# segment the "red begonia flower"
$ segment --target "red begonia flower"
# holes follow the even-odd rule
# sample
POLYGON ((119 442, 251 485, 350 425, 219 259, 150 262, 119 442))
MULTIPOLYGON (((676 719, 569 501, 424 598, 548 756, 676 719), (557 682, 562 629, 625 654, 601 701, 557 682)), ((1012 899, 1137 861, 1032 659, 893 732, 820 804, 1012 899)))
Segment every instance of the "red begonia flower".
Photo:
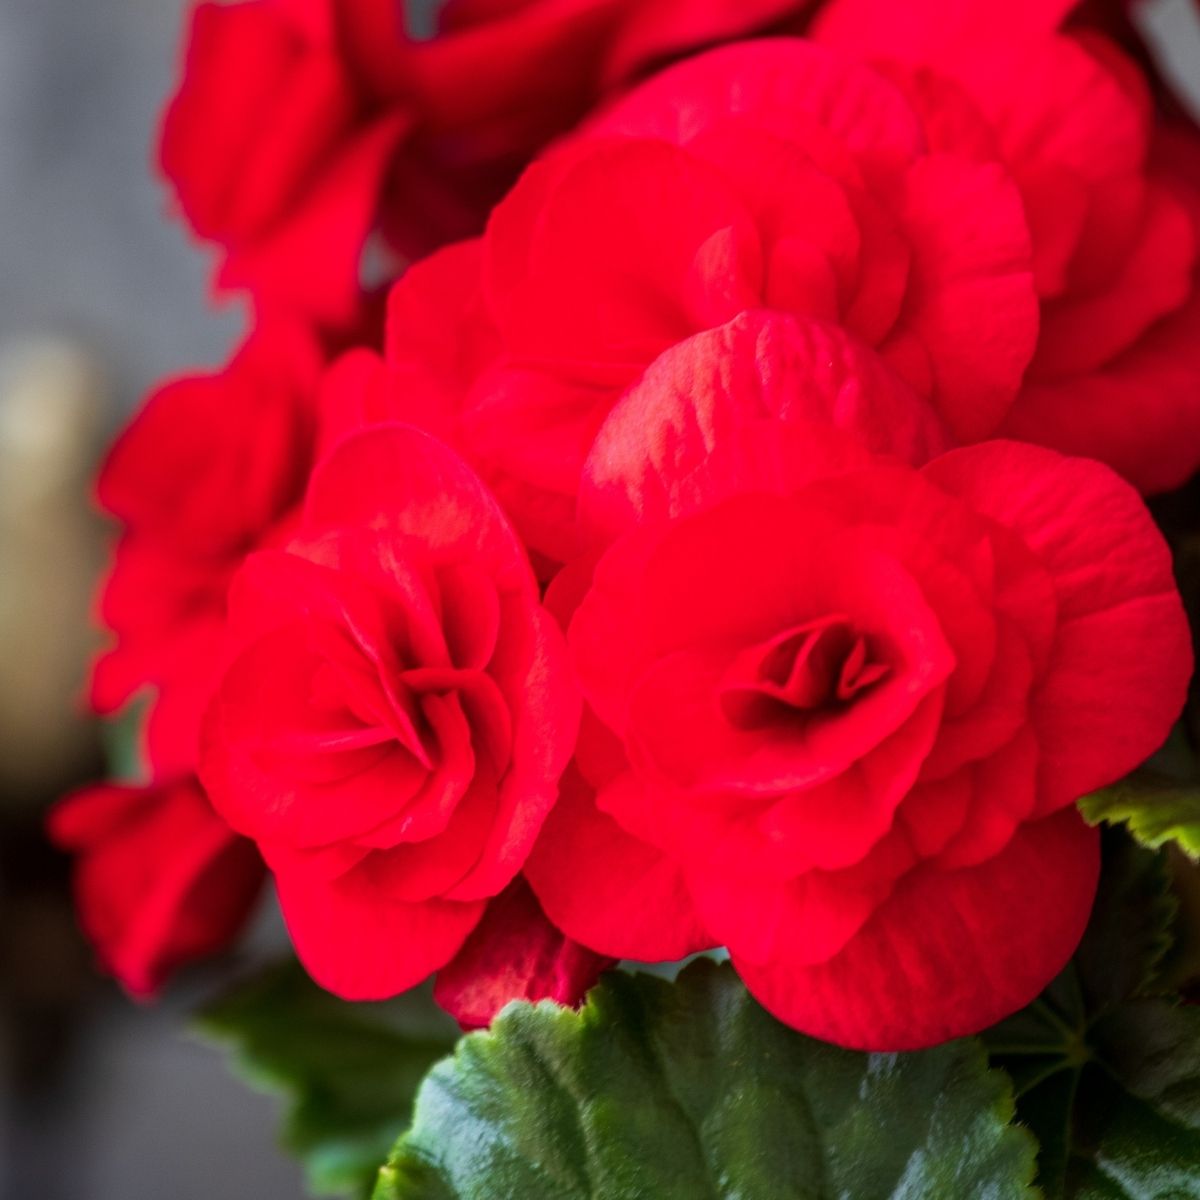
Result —
POLYGON ((408 28, 404 5, 394 0, 202 0, 192 8, 179 87, 164 116, 160 164, 193 231, 222 249, 218 288, 246 289, 261 304, 298 310, 331 327, 352 321, 361 298, 364 257, 373 232, 380 231, 401 263, 480 229, 489 209, 541 146, 583 117, 601 98, 623 87, 654 64, 702 46, 772 26, 808 7, 800 0, 538 0, 502 4, 465 0, 440 5, 430 31, 408 28))
POLYGON ((1152 153, 1154 112, 1146 80, 1118 47, 1090 28, 1058 29, 1073 3, 1032 0, 1002 7, 963 0, 922 0, 899 7, 884 0, 832 0, 818 20, 817 38, 886 67, 907 92, 924 96, 927 132, 943 149, 964 152, 963 123, 948 125, 941 102, 930 101, 930 79, 954 86, 992 139, 985 147, 973 125, 969 140, 981 161, 1002 161, 1020 188, 1030 227, 1041 312, 1039 341, 1023 387, 1000 432, 1107 462, 1146 493, 1180 486, 1200 464, 1200 356, 1194 352, 1198 266, 1196 222, 1174 163, 1152 153))
POLYGON ((213 811, 193 779, 144 787, 96 786, 66 798, 49 814, 49 834, 58 845, 76 854, 75 887, 80 921, 102 964, 132 994, 145 998, 157 992, 175 969, 221 951, 233 940, 249 916, 266 874, 261 859, 250 842, 234 833, 213 811))
POLYGON ((230 662, 206 721, 201 775, 218 810, 239 831, 255 839, 275 873, 281 904, 298 953, 318 982, 348 999, 376 998, 401 992, 452 960, 493 899, 516 877, 556 795, 558 779, 573 749, 579 706, 560 630, 543 607, 523 548, 485 487, 460 459, 425 433, 392 424, 343 440, 315 472, 297 534, 284 550, 257 554, 245 562, 230 599, 230 662))
POLYGON ((933 406, 958 439, 984 437, 1004 419, 1036 343, 1037 317, 1029 235, 1018 189, 1000 165, 963 154, 927 153, 920 112, 885 74, 807 41, 779 40, 724 48, 670 69, 628 96, 582 136, 535 164, 494 214, 482 243, 454 248, 415 268, 392 292, 388 350, 398 413, 450 437, 492 484, 533 550, 561 562, 576 552, 572 523, 582 464, 610 408, 661 355, 690 337, 759 311, 791 319, 801 340, 830 342, 893 392, 905 391, 933 406))
MULTIPOLYGON (((849 1047, 913 1049, 979 1030, 1030 1001, 1079 942, 1096 886, 1099 840, 1073 809, 1079 796, 1133 769, 1160 745, 1184 701, 1192 650, 1166 547, 1137 494, 1176 487, 1200 465, 1200 142, 1191 128, 1159 125, 1142 70, 1071 1, 830 0, 811 40, 782 37, 717 48, 624 89, 686 51, 757 30, 799 28, 816 5, 780 0, 456 0, 438 8, 432 41, 405 27, 395 0, 249 0, 197 4, 184 80, 165 122, 163 159, 192 227, 222 248, 221 282, 342 331, 373 316, 366 288, 451 237, 471 234, 532 153, 605 99, 583 129, 529 167, 476 236, 418 262, 390 293, 385 353, 352 348, 317 380, 321 356, 306 334, 267 325, 220 376, 176 382, 155 396, 109 458, 100 498, 126 525, 102 606, 120 644, 97 667, 93 698, 107 712, 152 684, 151 753, 158 768, 192 772, 203 711, 202 776, 218 812, 268 860, 297 951, 318 983, 351 1000, 390 996, 438 972, 437 997, 466 1027, 485 1026, 509 998, 576 1000, 611 958, 670 959, 724 945, 752 993, 793 1027, 849 1047)), ((124 814, 124 792, 61 810, 124 814)))
MULTIPOLYGON (((941 448, 941 432, 926 408, 870 354, 832 328, 770 313, 751 313, 720 329, 697 335, 662 355, 612 412, 593 443, 580 509, 586 544, 599 548, 636 525, 661 523, 718 488, 752 487, 784 470, 795 485, 839 471, 868 467, 883 457, 916 465, 941 448)), ((590 799, 628 766, 620 741, 586 708, 574 762, 563 778, 562 793, 528 869, 560 925, 595 950, 646 961, 673 960, 717 943, 698 915, 680 862, 632 836, 590 799), (613 886, 618 878, 639 881, 627 890, 613 886), (595 850, 585 855, 568 848, 587 844, 595 850)), ((594 553, 571 563, 554 579, 545 601, 565 627, 589 588, 594 553)))
POLYGON ((748 987, 776 1014, 799 1029, 847 1046, 894 1050, 928 1045, 983 1028, 1030 1001, 1070 956, 1088 918, 1098 870, 1097 838, 1071 809, 1077 797, 1128 772, 1160 745, 1182 705, 1191 664, 1189 638, 1166 547, 1135 492, 1104 466, 1015 443, 991 443, 949 453, 919 471, 900 465, 858 465, 834 439, 823 478, 815 428, 761 421, 729 427, 716 418, 736 405, 717 390, 701 396, 695 421, 679 422, 679 402, 622 401, 609 422, 640 426, 639 440, 603 431, 588 464, 582 513, 597 514, 604 538, 626 528, 599 561, 571 620, 569 638, 587 706, 575 767, 525 871, 551 920, 569 935, 604 953, 637 957, 725 944, 748 987))
POLYGON ((374 111, 340 48, 331 0, 257 0, 233 5, 204 0, 192 10, 180 88, 164 115, 160 161, 187 221, 200 237, 218 243, 224 252, 217 286, 247 288, 259 303, 297 309, 330 324, 347 324, 358 310, 362 251, 375 221, 388 164, 410 121, 402 111, 374 111))

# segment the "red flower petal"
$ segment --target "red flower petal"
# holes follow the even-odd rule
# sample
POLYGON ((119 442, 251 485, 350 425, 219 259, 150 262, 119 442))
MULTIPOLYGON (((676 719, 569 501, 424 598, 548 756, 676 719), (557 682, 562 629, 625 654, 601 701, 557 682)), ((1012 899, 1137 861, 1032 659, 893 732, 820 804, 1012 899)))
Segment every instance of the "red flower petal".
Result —
POLYGON ((309 314, 318 321, 334 326, 351 325, 359 309, 363 290, 360 283, 361 261, 367 237, 376 216, 383 177, 394 150, 409 126, 407 116, 383 116, 349 143, 306 195, 269 234, 251 243, 232 247, 216 281, 221 289, 247 288, 259 305, 309 314))
POLYGON ((519 878, 490 903, 482 919, 455 959, 438 973, 434 993, 435 1000, 467 1030, 487 1027, 505 1005, 514 1001, 536 1002, 548 999, 564 1005, 577 1005, 613 959, 598 955, 563 935, 547 918, 529 886, 519 878))
POLYGON ((882 56, 934 58, 939 52, 952 53, 967 44, 986 50, 998 45, 1020 43, 1054 32, 1079 0, 1016 0, 1004 6, 972 0, 910 0, 901 7, 887 0, 831 0, 817 19, 815 36, 824 42, 882 56))
POLYGON ((411 903, 396 900, 370 875, 356 869, 331 882, 314 873, 297 860, 282 869, 275 867, 281 908, 297 953, 316 983, 346 1000, 363 1001, 390 998, 418 984, 454 957, 485 911, 485 902, 461 903, 430 901, 411 903))
POLYGON ((595 132, 653 138, 684 146, 712 125, 744 114, 753 117, 755 125, 793 141, 806 138, 806 121, 836 139, 871 169, 910 161, 924 146, 919 120, 898 89, 880 74, 845 55, 809 41, 780 38, 722 47, 662 72, 615 105, 594 124, 595 132))
POLYGON ((362 432, 343 441, 313 474, 306 505, 305 526, 312 530, 343 526, 385 529, 394 536, 415 535, 435 555, 463 557, 491 573, 500 589, 530 592, 534 583, 521 545, 486 487, 460 458, 434 438, 410 426, 388 425, 362 432))
POLYGON ((646 961, 672 961, 715 944, 696 916, 682 868, 652 846, 625 833, 615 822, 596 808, 592 791, 573 767, 563 777, 560 800, 550 814, 524 871, 551 921, 571 937, 600 953, 646 961))
POLYGON ((913 248, 911 278, 903 313, 891 340, 880 351, 917 388, 931 394, 952 432, 961 440, 975 440, 993 432, 1011 405, 1038 340, 1038 305, 1033 286, 1031 248, 1020 194, 1005 172, 995 165, 974 165, 943 156, 931 156, 917 162, 905 178, 899 204, 900 222, 913 248), (913 373, 902 346, 905 337, 917 339, 927 355, 928 385, 924 387, 924 367, 913 373))
POLYGON ((1099 876, 1099 836, 1072 810, 1022 827, 1003 852, 976 867, 955 871, 922 868, 909 875, 836 956, 812 967, 789 963, 785 955, 757 965, 734 956, 734 964, 754 996, 781 1020, 813 1036, 852 1048, 879 1051, 916 1050, 983 1029, 1032 1001, 1068 960, 1086 926, 1099 876))
POLYGON ((1016 443, 994 443, 952 452, 924 469, 932 480, 1019 535, 1054 578, 1059 620, 1051 660, 1030 711, 1043 756, 1041 812, 1048 812, 1121 777, 1158 749, 1183 705, 1192 666, 1190 637, 1172 572, 1170 551, 1137 494, 1103 465, 1016 443))
POLYGON ((1194 350, 1200 342, 1200 297, 1194 298, 1180 310, 1157 325, 1133 346, 1093 374, 1044 383, 1027 383, 1004 423, 1004 434, 1052 447, 1065 453, 1099 459, 1109 464, 1144 493, 1159 493, 1183 485, 1200 465, 1200 363, 1194 350))
POLYGON ((265 875, 262 863, 252 844, 234 834, 214 813, 193 780, 144 788, 113 786, 95 787, 65 799, 48 817, 48 832, 54 841, 77 854, 75 887, 80 919, 104 966, 133 994, 146 997, 158 991, 175 969, 221 951, 236 935, 249 916, 265 875))
MULTIPOLYGON (((931 406, 917 397, 869 351, 832 325, 770 312, 744 313, 721 328, 697 334, 664 353, 615 407, 595 438, 585 470, 580 499, 581 522, 593 538, 607 539, 638 522, 690 512, 695 496, 709 504, 726 491, 741 490, 736 483, 718 484, 719 472, 736 457, 723 458, 713 451, 731 445, 737 428, 768 417, 827 426, 854 435, 845 448, 846 468, 868 462, 857 446, 918 465, 946 447, 946 437, 931 406)), ((796 487, 804 480, 804 451, 815 477, 834 472, 842 453, 837 440, 808 429, 795 441, 795 455, 777 475, 796 487)))

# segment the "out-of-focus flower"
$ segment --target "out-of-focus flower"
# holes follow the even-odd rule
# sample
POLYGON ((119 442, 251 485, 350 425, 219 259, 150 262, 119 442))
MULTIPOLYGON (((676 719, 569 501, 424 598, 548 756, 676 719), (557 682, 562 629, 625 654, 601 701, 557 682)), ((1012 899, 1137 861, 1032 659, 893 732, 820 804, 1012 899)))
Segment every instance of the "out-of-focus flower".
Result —
POLYGON ((187 779, 145 787, 100 785, 63 799, 49 817, 49 831, 56 844, 76 854, 75 886, 79 918, 103 965, 135 996, 152 997, 177 968, 224 950, 245 924, 266 874, 261 860, 252 843, 233 833, 211 808, 195 780, 187 779))
POLYGON ((203 0, 192 9, 180 86, 165 115, 160 159, 183 214, 197 235, 220 246, 219 289, 247 289, 260 305, 300 309, 326 324, 341 325, 352 319, 361 300, 364 253, 373 232, 379 232, 402 263, 449 241, 478 232, 490 208, 539 148, 653 65, 697 48, 801 18, 808 4, 800 0, 544 0, 455 0, 438 6, 433 30, 407 29, 404 5, 394 0, 246 0, 231 4, 203 0))

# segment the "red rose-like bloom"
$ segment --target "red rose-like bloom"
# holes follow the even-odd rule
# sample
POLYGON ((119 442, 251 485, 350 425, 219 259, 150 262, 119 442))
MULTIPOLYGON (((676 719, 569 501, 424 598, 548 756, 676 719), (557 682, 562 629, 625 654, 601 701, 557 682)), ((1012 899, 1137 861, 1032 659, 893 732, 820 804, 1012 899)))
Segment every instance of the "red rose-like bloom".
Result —
POLYGON ((100 713, 116 712, 144 687, 156 691, 148 726, 148 752, 157 770, 171 775, 195 770, 199 721, 216 682, 229 581, 247 553, 272 535, 302 495, 311 461, 320 360, 318 348, 305 333, 289 326, 264 325, 221 371, 173 380, 154 392, 111 450, 98 478, 99 503, 123 524, 123 534, 101 596, 100 615, 118 643, 95 664, 90 700, 100 713))
POLYGON ((362 249, 376 216, 385 172, 409 120, 402 112, 373 109, 342 49, 333 0, 257 0, 229 5, 206 0, 193 8, 182 83, 164 118, 160 161, 189 223, 200 237, 217 242, 225 252, 217 286, 248 288, 259 303, 296 308, 332 325, 349 322, 358 310, 362 249))
POLYGON ((297 535, 285 552, 263 552, 246 561, 230 600, 231 661, 206 720, 201 777, 223 817, 258 842, 276 877, 280 899, 298 953, 318 982, 349 999, 395 995, 453 959, 488 905, 517 875, 556 795, 558 779, 574 747, 579 707, 558 626, 544 609, 523 548, 483 484, 453 453, 419 430, 386 425, 343 442, 315 471, 297 535))
POLYGON ((553 923, 598 952, 653 960, 724 944, 750 990, 783 1021, 849 1047, 897 1050, 928 1045, 982 1028, 1030 1001, 1070 956, 1089 915, 1098 867, 1097 837, 1072 808, 1077 797, 1131 770, 1161 743, 1183 703, 1192 656, 1166 546, 1135 492, 1104 466, 1015 443, 990 443, 941 456, 922 470, 864 462, 818 427, 734 419, 747 405, 729 365, 689 394, 643 387, 613 411, 589 460, 581 508, 590 527, 617 538, 586 582, 562 576, 556 604, 573 613, 568 636, 587 704, 576 762, 525 872, 553 923))
POLYGON ((467 1030, 487 1027, 506 1004, 516 1000, 532 1002, 551 1000, 564 1005, 577 1005, 614 959, 596 954, 566 937, 550 923, 528 885, 520 877, 493 901, 453 962, 438 972, 433 998, 467 1030))
POLYGON ((787 315, 822 340, 873 363, 872 373, 932 403, 959 439, 975 439, 995 429, 1012 403, 1037 338, 1037 314, 1028 231, 1018 189, 1000 165, 953 153, 929 154, 919 111, 883 73, 807 41, 782 40, 727 47, 673 68, 630 95, 591 132, 533 166, 494 214, 481 244, 457 246, 416 267, 393 291, 388 353, 401 411, 454 439, 491 482, 534 549, 562 562, 574 551, 571 528, 581 466, 597 430, 612 406, 658 356, 688 337, 758 309, 787 315))
POLYGON ((234 834, 214 813, 193 779, 147 787, 98 786, 68 797, 51 812, 47 827, 56 844, 77 854, 75 885, 80 920, 103 965, 135 996, 152 996, 176 968, 221 951, 237 934, 251 911, 266 872, 252 843, 234 834))
POLYGON ((1168 490, 1184 482, 1200 464, 1200 298, 1196 231, 1173 169, 1152 154, 1154 111, 1145 79, 1117 46, 1089 28, 1059 33, 1059 24, 1074 6, 1069 0, 1026 0, 1002 5, 975 0, 919 0, 899 6, 888 0, 832 0, 821 16, 816 35, 825 42, 876 61, 921 108, 928 140, 940 149, 1005 163, 1019 186, 1032 235, 1035 277, 1042 308, 1038 345, 1019 397, 1004 421, 1002 433, 1106 461, 1145 492, 1168 490))
POLYGON ((299 308, 322 321, 341 325, 353 316, 360 293, 360 268, 369 233, 381 225, 394 249, 407 258, 479 230, 491 205, 544 142, 574 124, 600 97, 667 56, 765 27, 806 7, 804 0, 717 0, 700 5, 670 0, 455 0, 438 6, 436 37, 423 42, 409 35, 401 0, 204 0, 193 8, 180 87, 164 118, 161 164, 194 231, 224 249, 219 287, 248 288, 257 299, 299 308))

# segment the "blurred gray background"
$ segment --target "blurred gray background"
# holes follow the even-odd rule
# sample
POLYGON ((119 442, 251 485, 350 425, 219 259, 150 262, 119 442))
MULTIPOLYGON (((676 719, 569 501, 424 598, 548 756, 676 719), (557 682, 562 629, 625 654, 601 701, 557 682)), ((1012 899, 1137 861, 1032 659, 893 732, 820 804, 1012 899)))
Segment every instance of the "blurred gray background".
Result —
POLYGON ((181 226, 166 220, 167 195, 150 171, 157 110, 173 84, 184 8, 180 0, 0 0, 0 340, 55 332, 77 338, 99 354, 116 390, 126 399, 137 394, 157 376, 185 365, 219 360, 238 327, 238 313, 227 309, 215 316, 206 303, 206 257, 189 244, 181 226))
POLYGON ((209 308, 206 293, 207 260, 167 215, 167 196, 149 168, 158 108, 173 82, 183 11, 182 0, 0 0, 0 389, 7 399, 0 422, 0 713, 10 745, 0 739, 0 1198, 11 1200, 292 1200, 305 1195, 297 1167, 275 1146, 276 1105, 231 1076, 219 1053, 186 1034, 187 1012, 214 988, 214 979, 193 975, 157 1007, 137 1007, 92 973, 64 906, 63 865, 36 837, 40 810, 53 790, 87 776, 99 760, 94 733, 75 712, 81 660, 87 648, 87 579, 98 559, 97 529, 80 501, 98 446, 150 383, 167 372, 220 361, 239 331, 240 313, 209 308))
MULTIPOLYGON (((239 332, 240 313, 211 310, 206 296, 207 259, 167 217, 167 195, 150 169, 157 110, 174 80, 183 0, 0 0, 0 1199, 15 1200, 292 1200, 304 1194, 298 1170, 275 1146, 276 1106, 232 1077, 218 1053, 187 1036, 185 1014, 217 985, 214 975, 192 975, 158 1007, 138 1008, 93 974, 72 926, 64 864, 39 837, 40 812, 56 793, 98 771, 101 757, 96 731, 78 711, 80 667, 91 647, 87 600, 101 545, 98 526, 82 501, 99 446, 148 386, 163 374, 219 361, 239 332)), ((1176 80, 1195 86, 1200 76, 1200 37, 1191 0, 1148 0, 1140 18, 1176 80)), ((260 947, 279 936, 268 914, 258 935, 260 947)))

